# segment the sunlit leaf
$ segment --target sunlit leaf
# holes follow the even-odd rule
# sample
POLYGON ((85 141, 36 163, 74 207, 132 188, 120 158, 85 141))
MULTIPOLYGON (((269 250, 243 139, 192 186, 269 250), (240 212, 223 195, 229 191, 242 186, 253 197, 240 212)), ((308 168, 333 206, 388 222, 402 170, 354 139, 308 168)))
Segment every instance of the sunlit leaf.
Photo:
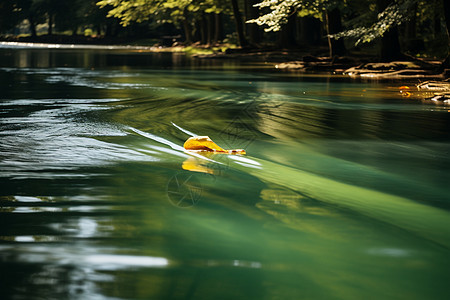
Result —
POLYGON ((246 154, 245 150, 241 149, 230 150, 226 150, 222 148, 215 143, 207 136, 193 136, 195 137, 191 137, 184 143, 183 147, 187 150, 201 151, 205 151, 217 153, 232 154, 246 154))

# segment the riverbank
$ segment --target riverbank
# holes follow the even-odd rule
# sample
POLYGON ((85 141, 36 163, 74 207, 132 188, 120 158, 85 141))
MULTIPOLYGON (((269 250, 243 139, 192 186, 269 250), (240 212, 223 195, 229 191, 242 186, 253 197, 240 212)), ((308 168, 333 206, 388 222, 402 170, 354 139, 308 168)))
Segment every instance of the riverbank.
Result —
POLYGON ((119 45, 132 42, 133 40, 124 38, 120 38, 114 37, 114 38, 95 36, 73 35, 62 35, 56 34, 54 35, 49 35, 27 36, 1 36, 0 41, 5 42, 33 43, 61 44, 93 45, 119 45))
POLYGON ((173 43, 172 46, 163 46, 160 40, 154 39, 140 40, 125 38, 115 38, 75 35, 70 36, 66 35, 44 35, 35 37, 0 37, 0 44, 4 47, 26 47, 70 49, 86 49, 90 48, 103 49, 124 49, 157 52, 185 53, 196 59, 206 59, 235 60, 258 63, 266 63, 271 64, 277 69, 290 72, 315 72, 347 75, 353 77, 359 77, 377 79, 407 79, 416 78, 428 80, 433 79, 447 79, 450 71, 442 66, 442 62, 437 59, 422 59, 405 55, 403 60, 388 62, 380 62, 377 56, 371 53, 356 51, 349 52, 347 56, 328 57, 328 47, 301 47, 294 49, 278 49, 274 47, 246 48, 240 48, 232 44, 204 45, 199 44, 187 45, 177 42, 173 43))

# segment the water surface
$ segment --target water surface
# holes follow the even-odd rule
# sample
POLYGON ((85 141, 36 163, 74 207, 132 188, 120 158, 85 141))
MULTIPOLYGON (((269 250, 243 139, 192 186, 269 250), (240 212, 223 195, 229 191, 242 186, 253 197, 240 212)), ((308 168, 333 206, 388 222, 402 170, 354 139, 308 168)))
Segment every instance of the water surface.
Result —
POLYGON ((192 60, 180 54, 149 53, 141 50, 113 49, 45 49, 5 48, 0 50, 0 280, 1 299, 448 299, 450 295, 450 186, 450 107, 426 101, 416 91, 409 97, 402 97, 398 87, 406 84, 412 86, 417 82, 374 82, 310 74, 281 73, 263 65, 254 66, 228 61, 192 60), (247 156, 193 155, 183 151, 182 145, 191 134, 207 135, 224 148, 245 148, 247 156))

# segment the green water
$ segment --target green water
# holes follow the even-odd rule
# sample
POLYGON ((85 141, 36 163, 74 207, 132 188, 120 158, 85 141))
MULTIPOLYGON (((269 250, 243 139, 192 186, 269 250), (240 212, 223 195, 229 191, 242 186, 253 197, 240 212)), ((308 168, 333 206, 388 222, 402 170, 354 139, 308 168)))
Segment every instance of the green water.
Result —
POLYGON ((278 72, 267 66, 224 61, 192 60, 178 54, 157 54, 128 50, 110 50, 1 48, 0 58, 0 299, 450 299, 450 106, 425 101, 416 93, 406 99, 399 92, 399 86, 418 82, 364 82, 338 76, 306 75, 278 72), (246 149, 247 156, 185 154, 181 147, 190 134, 207 135, 225 149, 246 149))

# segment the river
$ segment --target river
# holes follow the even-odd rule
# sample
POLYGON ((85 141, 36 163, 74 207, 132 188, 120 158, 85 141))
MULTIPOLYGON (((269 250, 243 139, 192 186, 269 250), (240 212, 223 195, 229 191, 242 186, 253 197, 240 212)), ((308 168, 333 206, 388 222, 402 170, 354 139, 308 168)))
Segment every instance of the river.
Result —
POLYGON ((418 80, 406 82, 357 80, 337 75, 306 74, 283 72, 268 65, 222 60, 195 60, 181 54, 156 53, 130 48, 57 49, 2 46, 0 54, 0 299, 450 299, 450 106, 423 100, 413 89, 418 80), (208 136, 225 149, 246 149, 247 155, 195 154, 183 152, 183 142, 192 135, 208 136), (404 85, 411 86, 411 94, 399 93, 404 85))

